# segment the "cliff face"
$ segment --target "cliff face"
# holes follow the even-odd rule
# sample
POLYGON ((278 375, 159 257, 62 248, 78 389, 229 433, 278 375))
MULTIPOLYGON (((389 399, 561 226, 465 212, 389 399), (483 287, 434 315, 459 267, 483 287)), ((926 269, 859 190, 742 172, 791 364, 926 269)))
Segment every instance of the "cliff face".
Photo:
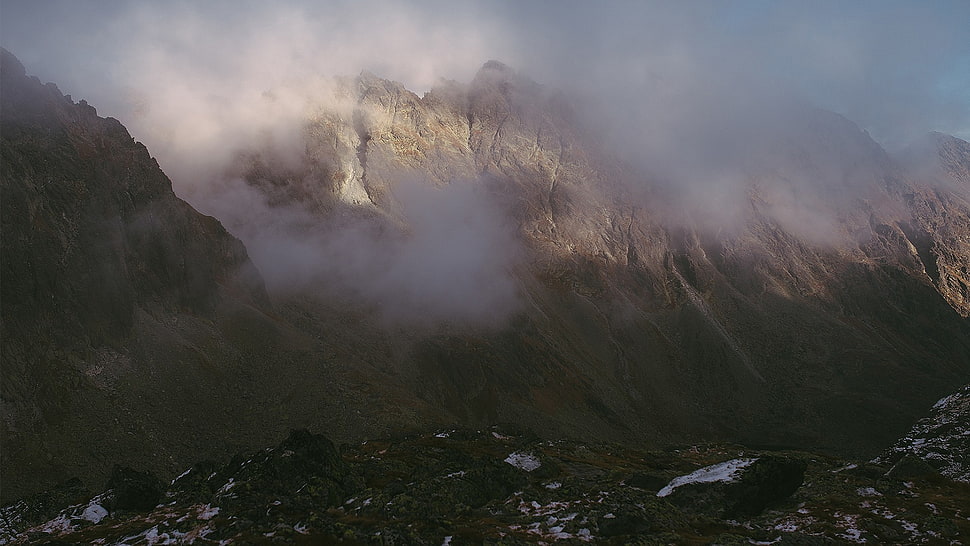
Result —
POLYGON ((273 177, 264 157, 246 179, 253 187, 276 195, 299 179, 299 191, 288 192, 290 203, 327 203, 313 213, 324 219, 337 207, 395 217, 395 186, 405 177, 417 176, 426 184, 444 188, 455 180, 474 180, 505 201, 528 258, 515 270, 523 291, 524 308, 500 332, 450 329, 395 350, 360 346, 394 365, 398 378, 422 399, 471 422, 518 421, 559 431, 581 431, 613 437, 678 438, 697 436, 867 452, 897 437, 922 409, 970 374, 970 329, 965 316, 967 209, 966 192, 931 180, 901 166, 854 124, 834 113, 796 108, 762 154, 734 174, 734 191, 697 208, 681 187, 661 184, 609 155, 560 96, 492 61, 468 84, 447 83, 420 97, 396 83, 365 74, 341 84, 342 109, 325 110, 307 121, 303 166, 273 177), (308 172, 340 173, 315 182, 308 172))
POLYGON ((913 184, 905 197, 913 218, 908 226, 911 232, 911 239, 924 266, 925 271, 939 291, 956 311, 967 318, 970 314, 970 219, 970 143, 951 136, 933 133, 923 142, 910 148, 901 159, 919 182, 913 184))

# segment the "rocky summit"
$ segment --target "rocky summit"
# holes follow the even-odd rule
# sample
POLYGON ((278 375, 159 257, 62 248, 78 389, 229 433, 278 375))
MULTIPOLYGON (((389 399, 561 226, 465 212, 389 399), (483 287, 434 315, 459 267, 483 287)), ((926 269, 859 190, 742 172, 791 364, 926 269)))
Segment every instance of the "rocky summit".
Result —
POLYGON ((970 143, 939 133, 893 156, 844 116, 804 106, 787 108, 753 154, 716 183, 685 179, 620 154, 570 98, 492 60, 469 83, 445 82, 421 96, 371 73, 333 80, 279 142, 246 142, 180 200, 159 164, 121 123, 39 81, 4 50, 0 99, 2 250, 2 498, 7 503, 6 540, 125 541, 340 538, 368 543, 378 531, 406 542, 616 540, 655 535, 662 541, 771 541, 791 534, 894 542, 953 537, 965 530, 965 515, 944 498, 965 499, 950 461, 934 463, 925 447, 966 423, 960 397, 942 405, 940 426, 916 420, 970 379, 970 143), (268 451, 289 429, 323 431, 333 441, 300 431, 268 451))

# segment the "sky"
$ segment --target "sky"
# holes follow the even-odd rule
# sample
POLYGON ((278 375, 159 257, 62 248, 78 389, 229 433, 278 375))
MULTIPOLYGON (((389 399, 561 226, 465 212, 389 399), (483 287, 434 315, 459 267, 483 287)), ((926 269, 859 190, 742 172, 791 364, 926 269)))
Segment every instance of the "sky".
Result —
POLYGON ((540 82, 635 108, 637 100, 669 103, 710 90, 744 96, 792 96, 838 112, 859 124, 890 149, 933 129, 970 139, 970 3, 964 0, 902 1, 891 0, 827 1, 614 1, 610 2, 546 1, 399 2, 383 0, 309 2, 56 0, 0 2, 0 43, 20 58, 30 72, 130 125, 135 115, 168 87, 189 87, 200 93, 218 94, 233 86, 262 84, 317 75, 354 75, 364 69, 404 83, 416 91, 427 90, 441 78, 468 81, 485 60, 498 59, 540 82))

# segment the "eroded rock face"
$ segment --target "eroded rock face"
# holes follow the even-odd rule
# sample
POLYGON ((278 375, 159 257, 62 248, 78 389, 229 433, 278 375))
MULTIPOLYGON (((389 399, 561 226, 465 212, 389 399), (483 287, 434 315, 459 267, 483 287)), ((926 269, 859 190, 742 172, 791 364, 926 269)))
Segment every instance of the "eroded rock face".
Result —
POLYGON ((926 274, 954 309, 965 317, 970 316, 970 239, 967 235, 970 231, 970 143, 948 135, 932 133, 925 141, 913 146, 903 154, 902 160, 918 181, 905 196, 912 213, 912 220, 906 227, 906 233, 922 263, 926 274))
MULTIPOLYGON (((422 337, 391 358, 404 384, 423 400, 471 421, 518 420, 547 428, 655 438, 696 435, 866 451, 893 441, 926 405, 970 373, 968 326, 960 294, 965 290, 963 238, 970 232, 970 214, 962 194, 904 169, 853 123, 836 114, 807 108, 796 111, 762 156, 734 177, 739 203, 723 203, 729 214, 696 207, 676 187, 665 186, 608 154, 560 96, 497 62, 488 62, 469 84, 446 83, 420 97, 398 84, 367 74, 345 82, 341 109, 316 114, 307 124, 305 168, 354 173, 354 185, 368 195, 350 210, 402 222, 395 196, 403 178, 438 187, 469 178, 503 201, 526 256, 514 270, 524 304, 506 326, 485 332, 469 328, 442 328, 445 334, 422 337)), ((300 185, 308 204, 332 199, 332 185, 300 185)), ((316 207, 318 218, 332 218, 334 208, 316 207)))

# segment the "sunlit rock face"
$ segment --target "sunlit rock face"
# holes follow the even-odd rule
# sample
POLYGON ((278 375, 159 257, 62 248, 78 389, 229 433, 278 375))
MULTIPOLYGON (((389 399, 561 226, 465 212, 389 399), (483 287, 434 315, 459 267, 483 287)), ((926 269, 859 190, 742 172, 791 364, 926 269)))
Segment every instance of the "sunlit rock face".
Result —
POLYGON ((312 105, 285 138, 242 146, 192 195, 194 205, 219 219, 199 215, 172 193, 168 181, 148 154, 120 125, 26 77, 5 56, 3 106, 4 351, 35 346, 47 324, 67 324, 48 358, 25 351, 4 366, 4 409, 16 461, 30 461, 23 488, 42 475, 70 477, 61 460, 79 460, 78 473, 107 477, 96 461, 113 459, 115 437, 138 459, 122 463, 168 473, 185 462, 267 442, 287 427, 317 427, 341 442, 458 422, 471 426, 510 422, 547 437, 575 436, 636 443, 723 440, 874 455, 902 434, 928 405, 970 377, 970 327, 966 320, 967 192, 959 140, 941 148, 946 180, 891 157, 849 120, 828 112, 798 107, 758 142, 757 152, 714 181, 666 177, 615 154, 571 100, 493 60, 469 83, 445 82, 422 96, 372 74, 331 81, 331 98, 312 105), (27 442, 23 422, 42 430, 43 442, 27 442), (68 401, 57 412, 35 407, 53 399, 68 401), (147 442, 186 429, 176 442, 147 442), (48 173, 61 183, 45 186, 48 173))
POLYGON ((913 232, 911 241, 921 259, 926 273, 953 308, 965 317, 970 316, 970 246, 968 214, 970 210, 970 143, 948 135, 933 132, 923 141, 913 145, 902 153, 900 160, 916 181, 905 197, 912 213, 912 221, 908 227, 913 232))
MULTIPOLYGON (((422 292, 414 306, 386 297, 360 300, 380 311, 384 301, 403 329, 434 314, 433 332, 391 358, 403 382, 422 399, 472 421, 517 420, 550 424, 552 430, 594 430, 609 436, 675 437, 697 435, 781 444, 811 444, 863 451, 891 441, 920 410, 968 372, 967 322, 960 294, 967 284, 962 243, 970 213, 963 190, 923 175, 888 154, 863 131, 840 115, 802 106, 779 110, 781 121, 754 135, 742 158, 725 163, 723 181, 664 179, 615 156, 565 97, 492 60, 468 83, 444 82, 423 96, 369 73, 340 81, 338 107, 323 107, 305 123, 303 169, 359 173, 359 185, 368 196, 351 206, 312 207, 335 192, 331 184, 304 185, 290 203, 305 203, 317 223, 332 229, 331 219, 347 214, 371 218, 384 237, 421 238, 410 230, 423 219, 443 217, 445 209, 463 215, 486 202, 494 209, 487 222, 509 224, 515 236, 498 246, 515 248, 514 258, 493 246, 486 263, 500 265, 490 277, 513 275, 518 302, 488 312, 487 326, 432 313, 431 292, 422 292), (444 196, 469 182, 477 189, 469 200, 449 202, 439 210, 407 210, 414 187, 429 187, 444 196)), ((342 293, 369 293, 366 283, 323 266, 316 287, 344 286, 342 293)), ((420 254, 426 275, 435 275, 438 254, 420 254)), ((228 221, 246 239, 247 219, 228 221)), ((453 292, 471 301, 489 290, 453 292)), ((357 238, 355 250, 385 246, 357 238)), ((283 179, 272 191, 296 185, 283 179)), ((258 236, 248 246, 260 256, 258 236)), ((251 186, 266 187, 257 177, 249 176, 251 186)), ((305 222, 292 235, 302 241, 305 222)), ((460 251, 442 243, 443 254, 460 251)))

